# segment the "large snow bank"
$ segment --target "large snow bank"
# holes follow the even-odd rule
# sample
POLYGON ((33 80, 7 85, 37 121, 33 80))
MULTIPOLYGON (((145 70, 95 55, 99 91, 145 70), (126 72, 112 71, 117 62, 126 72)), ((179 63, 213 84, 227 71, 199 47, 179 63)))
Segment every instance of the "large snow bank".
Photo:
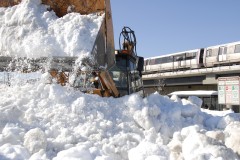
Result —
POLYGON ((119 98, 102 98, 96 95, 92 95, 84 94, 71 88, 65 87, 55 84, 45 84, 38 81, 36 84, 14 85, 10 87, 3 85, 0 86, 0 100, 0 159, 62 159, 107 160, 111 159, 118 160, 131 159, 129 160, 161 159, 239 159, 238 155, 240 152, 240 139, 238 135, 240 126, 240 115, 229 111, 214 111, 212 115, 210 110, 202 110, 193 102, 193 98, 189 101, 184 99, 182 100, 176 97, 171 99, 166 96, 162 96, 157 93, 151 95, 146 98, 142 98, 135 94, 119 98))
MULTIPOLYGON (((240 149, 240 139, 239 135, 240 121, 240 115, 229 111, 209 111, 200 109, 201 101, 196 97, 191 97, 187 100, 174 97, 161 96, 157 93, 151 95, 146 98, 142 98, 136 94, 119 98, 102 98, 96 95, 87 95, 68 87, 63 87, 57 84, 46 84, 45 77, 39 81, 32 84, 21 82, 24 76, 19 76, 10 82, 11 86, 0 85, 0 159, 24 159, 37 160, 54 159, 113 160, 122 160, 126 159, 135 160, 184 159, 188 160, 197 159, 239 159, 240 149)), ((80 56, 90 52, 103 17, 92 15, 83 16, 76 13, 69 14, 61 18, 57 18, 53 12, 48 12, 46 6, 40 5, 40 0, 23 0, 22 4, 7 8, 0 8, 0 56, 25 56, 29 57, 52 56, 80 56)), ((1 73, 0 78, 1 83, 8 81, 3 78, 6 73, 1 73)), ((38 76, 27 74, 27 78, 38 76)))
POLYGON ((103 19, 104 15, 100 16, 96 14, 85 15, 81 15, 78 13, 72 13, 68 14, 61 18, 58 18, 53 11, 48 11, 46 6, 41 4, 41 0, 23 0, 20 4, 12 7, 4 8, 0 8, 0 56, 7 56, 35 58, 41 57, 58 56, 79 56, 90 53, 93 47, 95 40, 103 19))

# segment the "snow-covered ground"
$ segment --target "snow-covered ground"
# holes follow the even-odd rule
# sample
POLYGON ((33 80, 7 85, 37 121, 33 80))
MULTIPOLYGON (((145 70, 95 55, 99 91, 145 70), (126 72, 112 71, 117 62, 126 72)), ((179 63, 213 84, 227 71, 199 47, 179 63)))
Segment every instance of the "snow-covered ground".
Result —
POLYGON ((0 159, 67 159, 100 160, 119 160, 128 159, 132 160, 187 159, 191 160, 194 159, 239 159, 240 149, 240 115, 231 111, 211 111, 202 109, 198 106, 201 100, 196 97, 191 97, 181 100, 175 96, 170 98, 166 96, 162 96, 156 93, 144 98, 135 94, 119 98, 103 98, 96 95, 92 95, 84 94, 69 87, 63 87, 57 84, 45 84, 43 79, 35 84, 13 85, 10 87, 3 85, 0 86, 0 153, 0 159))
MULTIPOLYGON (((188 99, 180 99, 175 96, 169 97, 160 95, 156 93, 143 98, 136 94, 119 98, 103 98, 96 95, 84 94, 67 86, 63 87, 55 83, 51 84, 46 83, 46 74, 43 74, 39 82, 21 83, 25 76, 20 76, 11 80, 11 86, 0 84, 0 160, 16 159, 20 160, 24 159, 39 160, 52 159, 112 160, 143 160, 184 159, 189 160, 196 159, 203 160, 216 159, 220 160, 240 159, 240 115, 231 111, 212 111, 201 109, 201 100, 193 96, 188 99)), ((0 8, 0 55, 15 56, 19 57, 24 56, 30 57, 51 56, 79 56, 90 52, 98 30, 103 18, 95 15, 82 16, 76 13, 68 14, 61 18, 57 18, 53 12, 48 12, 45 6, 41 5, 39 0, 23 0, 22 4, 7 8, 0 8)), ((6 79, 0 77, 3 83, 6 79)), ((6 74, 1 73, 2 77, 6 74)))

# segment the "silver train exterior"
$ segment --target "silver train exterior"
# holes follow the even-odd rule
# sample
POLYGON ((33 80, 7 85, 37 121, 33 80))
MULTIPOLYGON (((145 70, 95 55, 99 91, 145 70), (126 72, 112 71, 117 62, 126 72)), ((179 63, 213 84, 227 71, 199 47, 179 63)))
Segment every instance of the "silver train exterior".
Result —
POLYGON ((205 67, 212 67, 216 66, 227 65, 240 64, 240 41, 236 42, 234 42, 220 45, 212 46, 205 48, 204 53, 203 59, 203 63, 205 67))
POLYGON ((175 53, 162 56, 153 57, 149 58, 146 58, 144 62, 145 62, 144 67, 145 65, 145 72, 167 72, 175 70, 183 70, 193 68, 198 68, 202 67, 202 61, 199 60, 203 58, 201 56, 203 55, 204 49, 194 49, 196 50, 192 50, 181 52, 175 53))
POLYGON ((236 42, 230 43, 220 45, 212 46, 205 48, 196 49, 192 50, 175 53, 166 55, 148 58, 146 58, 144 62, 144 66, 145 72, 165 72, 181 70, 195 69, 200 68, 207 67, 211 67, 223 65, 227 65, 240 64, 240 41, 236 42))

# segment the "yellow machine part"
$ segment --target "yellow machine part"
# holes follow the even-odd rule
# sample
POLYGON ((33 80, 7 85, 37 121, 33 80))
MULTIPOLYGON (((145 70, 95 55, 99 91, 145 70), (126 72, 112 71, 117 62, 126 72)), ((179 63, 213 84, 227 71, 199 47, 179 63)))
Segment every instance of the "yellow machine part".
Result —
POLYGON ((69 75, 68 75, 64 72, 58 72, 57 70, 54 70, 50 71, 50 76, 51 74, 52 78, 56 79, 57 83, 62 84, 60 85, 65 86, 69 79, 69 75))
POLYGON ((117 88, 116 87, 114 82, 108 71, 102 71, 99 73, 99 77, 102 84, 103 89, 107 91, 110 96, 119 97, 119 93, 117 88))
MULTIPOLYGON (((100 96, 104 97, 108 97, 112 96, 115 97, 119 97, 119 93, 108 71, 100 71, 98 74, 98 75, 101 85, 99 88, 95 88, 90 92, 88 93, 98 94, 100 96)), ((56 70, 52 70, 51 69, 50 74, 57 82, 57 83, 63 85, 61 86, 65 86, 67 82, 68 84, 69 79, 69 75, 64 72, 59 72, 56 70)))
MULTIPOLYGON (((116 88, 115 84, 112 79, 112 78, 109 73, 108 71, 99 71, 97 74, 98 80, 100 83, 100 85, 96 88, 92 89, 94 90, 88 91, 88 93, 96 94, 102 97, 108 97, 112 96, 115 97, 119 97, 119 93, 117 88, 116 88)), ((90 81, 93 82, 93 80, 90 81)))
POLYGON ((96 94, 102 97, 110 97, 111 95, 109 91, 100 89, 94 89, 92 92, 92 94, 96 94))

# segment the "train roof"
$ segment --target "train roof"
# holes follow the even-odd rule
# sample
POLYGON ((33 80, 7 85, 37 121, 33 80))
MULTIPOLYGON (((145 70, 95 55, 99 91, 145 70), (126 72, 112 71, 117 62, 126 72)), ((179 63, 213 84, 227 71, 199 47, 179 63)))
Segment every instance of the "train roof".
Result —
POLYGON ((225 46, 233 45, 240 44, 240 41, 236 41, 236 42, 227 43, 218 45, 214 45, 212 46, 206 47, 207 49, 210 48, 217 48, 225 46))
POLYGON ((152 59, 160 58, 165 57, 173 56, 178 55, 185 53, 190 53, 188 52, 192 53, 190 52, 196 52, 200 50, 201 49, 192 49, 194 50, 190 50, 178 52, 164 55, 158 56, 153 57, 145 58, 145 60, 152 59))

